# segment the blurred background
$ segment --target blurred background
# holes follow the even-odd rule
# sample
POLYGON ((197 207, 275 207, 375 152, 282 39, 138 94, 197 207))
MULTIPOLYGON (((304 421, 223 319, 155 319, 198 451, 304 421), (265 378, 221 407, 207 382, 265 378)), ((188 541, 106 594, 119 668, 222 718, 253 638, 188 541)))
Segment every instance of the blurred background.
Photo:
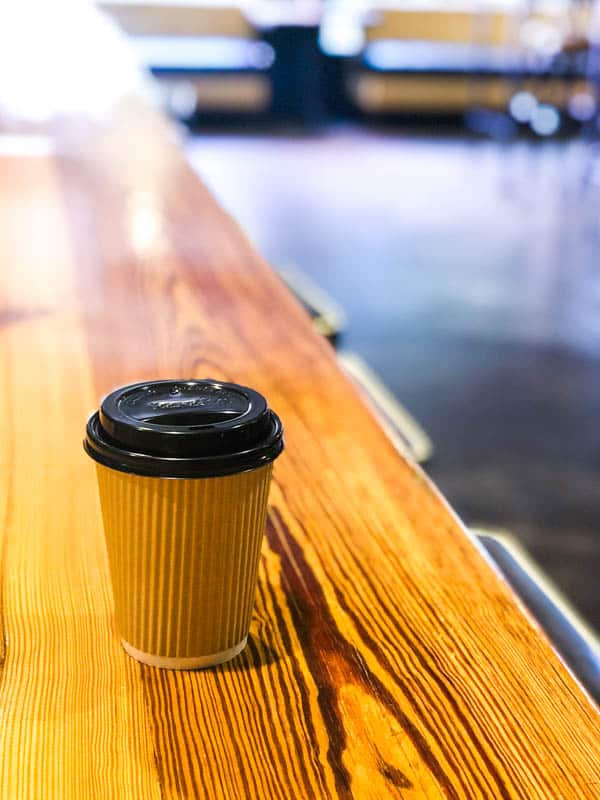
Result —
POLYGON ((155 99, 180 126, 192 165, 309 310, 319 331, 330 338, 343 364, 382 419, 394 442, 419 460, 467 524, 494 537, 498 532, 533 558, 590 626, 600 629, 600 11, 595 2, 502 0, 299 0, 151 2, 103 2, 98 5, 124 31, 153 80, 149 85, 155 99))

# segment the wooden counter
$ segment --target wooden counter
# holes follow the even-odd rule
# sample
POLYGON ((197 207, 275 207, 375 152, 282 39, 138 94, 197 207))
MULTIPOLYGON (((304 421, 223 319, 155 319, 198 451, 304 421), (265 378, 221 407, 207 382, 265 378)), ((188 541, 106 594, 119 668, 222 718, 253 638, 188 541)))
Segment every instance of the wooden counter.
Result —
MULTIPOLYGON (((69 105, 42 120, 4 111, 0 150, 0 548, 2 663, 0 670, 0 798, 282 798, 521 798, 525 800, 594 800, 600 796, 599 718, 592 704, 441 497, 416 467, 399 457, 336 364, 334 353, 313 331, 302 310, 186 164, 172 131, 136 98, 121 100, 116 90, 114 103, 88 111, 69 105), (285 422, 288 449, 277 462, 250 644, 231 664, 203 672, 174 673, 142 666, 124 654, 116 634, 93 466, 80 447, 86 418, 106 391, 124 382, 172 376, 219 377, 252 385, 264 393, 285 422)), ((87 54, 109 64, 113 39, 107 33, 87 54)))

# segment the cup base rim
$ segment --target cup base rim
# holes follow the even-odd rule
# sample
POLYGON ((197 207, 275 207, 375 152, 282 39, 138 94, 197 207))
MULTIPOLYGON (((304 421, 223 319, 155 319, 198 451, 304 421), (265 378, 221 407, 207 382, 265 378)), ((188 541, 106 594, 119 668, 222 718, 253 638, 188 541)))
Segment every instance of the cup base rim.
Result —
POLYGON ((247 642, 247 635, 241 642, 230 648, 213 654, 191 657, 171 657, 152 654, 141 651, 122 638, 121 642, 123 647, 129 656, 144 664, 162 669, 183 670, 203 669, 223 663, 233 658, 243 650, 247 642))

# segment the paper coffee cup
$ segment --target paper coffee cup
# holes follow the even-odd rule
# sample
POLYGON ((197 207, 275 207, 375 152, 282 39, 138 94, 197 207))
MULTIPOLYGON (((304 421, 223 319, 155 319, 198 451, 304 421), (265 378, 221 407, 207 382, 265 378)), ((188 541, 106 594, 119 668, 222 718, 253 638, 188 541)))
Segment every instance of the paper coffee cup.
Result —
POLYGON ((88 422, 85 449, 97 463, 98 483, 115 605, 116 622, 126 651, 137 660, 159 667, 185 670, 214 665, 234 657, 245 645, 252 612, 273 460, 283 451, 282 426, 261 395, 246 387, 209 380, 145 382, 124 387, 108 395, 88 422))

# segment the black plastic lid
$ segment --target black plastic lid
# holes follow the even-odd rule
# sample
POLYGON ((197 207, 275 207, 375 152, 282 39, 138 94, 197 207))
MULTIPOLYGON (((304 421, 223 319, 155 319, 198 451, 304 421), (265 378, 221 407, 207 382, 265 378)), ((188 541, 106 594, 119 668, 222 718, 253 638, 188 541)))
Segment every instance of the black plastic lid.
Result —
POLYGON ((207 379, 203 380, 167 380, 138 383, 119 388, 104 398, 99 411, 88 419, 84 448, 93 459, 111 468, 130 473, 159 477, 206 477, 226 475, 258 468, 274 460, 283 450, 283 432, 279 417, 268 408, 265 398, 253 389, 236 384, 207 379))

